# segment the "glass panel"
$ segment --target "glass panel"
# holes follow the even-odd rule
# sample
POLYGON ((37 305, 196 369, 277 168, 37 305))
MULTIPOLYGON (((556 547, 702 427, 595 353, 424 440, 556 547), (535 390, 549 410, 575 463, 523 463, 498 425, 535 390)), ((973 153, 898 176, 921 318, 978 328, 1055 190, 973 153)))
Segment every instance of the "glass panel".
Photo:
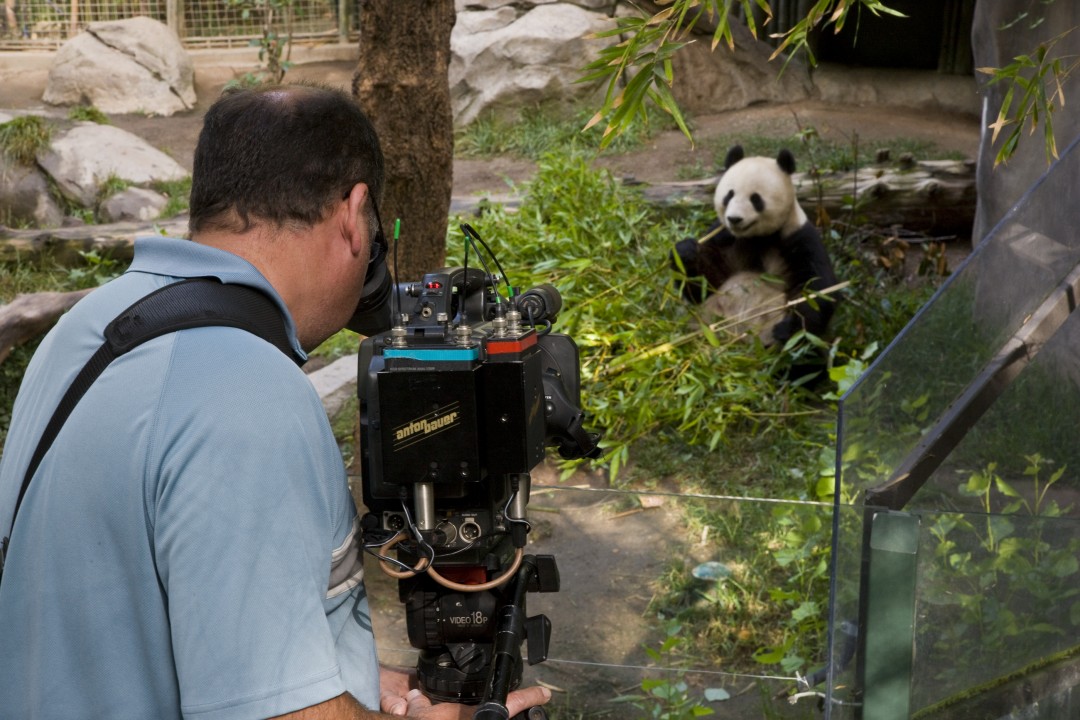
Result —
MULTIPOLYGON (((777 518, 777 533, 786 527, 821 528, 820 541, 827 544, 832 507, 817 503, 787 503, 729 498, 636 493, 536 484, 533 489, 528 515, 533 527, 528 553, 555 555, 562 583, 557 593, 530 593, 526 597, 528 615, 545 614, 553 626, 548 660, 525 669, 525 683, 542 683, 554 688, 553 718, 653 717, 652 709, 662 705, 657 693, 670 693, 669 710, 682 702, 712 708, 717 718, 820 718, 817 693, 804 694, 794 706, 787 698, 799 688, 795 672, 784 671, 781 665, 755 663, 751 657, 763 644, 743 619, 767 613, 773 626, 783 626, 783 616, 791 614, 790 599, 770 592, 777 583, 755 575, 760 570, 730 550, 725 533, 740 532, 739 518, 761 512, 777 518), (666 619, 680 617, 682 631, 666 619)), ((396 582, 383 575, 369 556, 367 576, 381 661, 408 667, 416 666, 417 651, 410 647, 404 607, 398 597, 396 582)), ((817 627, 801 675, 819 669, 824 657, 825 600, 807 621, 817 627)), ((792 557, 786 570, 797 575, 801 558, 792 557)), ((827 576, 822 566, 820 574, 823 591, 827 576)))
MULTIPOLYGON (((830 628, 833 657, 838 658, 851 625, 868 622, 860 602, 863 583, 864 519, 883 506, 920 516, 911 710, 933 717, 939 706, 963 696, 990 693, 1010 675, 1033 672, 1076 651, 1076 625, 1080 623, 1080 555, 1080 445, 1075 439, 1080 420, 1080 314, 1072 313, 1080 283, 1080 237, 1071 198, 1080 167, 1076 142, 993 231, 843 399, 840 408, 835 560, 830 628)), ((829 718, 854 718, 861 680, 859 669, 874 660, 868 647, 842 668, 834 667, 829 718)))

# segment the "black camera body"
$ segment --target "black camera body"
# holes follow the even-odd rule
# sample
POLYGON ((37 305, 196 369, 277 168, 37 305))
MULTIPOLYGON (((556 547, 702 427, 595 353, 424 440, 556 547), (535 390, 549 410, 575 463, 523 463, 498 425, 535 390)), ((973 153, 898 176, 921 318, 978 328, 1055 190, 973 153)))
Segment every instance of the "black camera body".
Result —
MULTIPOLYGON (((400 310, 393 328, 362 341, 359 362, 360 431, 365 544, 396 551, 396 563, 381 554, 384 571, 399 579, 399 596, 405 605, 410 643, 421 651, 417 670, 423 691, 434 699, 474 703, 484 698, 493 660, 499 652, 495 638, 501 608, 517 602, 524 613, 524 591, 557 592, 558 572, 552 557, 522 558, 529 526, 526 516, 531 472, 544 458, 546 446, 557 445, 564 457, 596 456, 598 436, 582 429, 578 350, 571 337, 550 331, 562 303, 555 288, 545 285, 509 299, 500 297, 496 277, 478 269, 457 267, 428 272, 420 282, 398 285, 395 291, 400 310), (523 586, 509 580, 522 566, 529 570, 523 586)), ((545 658, 551 625, 543 616, 521 619, 531 664, 545 658)), ((512 688, 520 681, 520 660, 507 680, 512 688)))

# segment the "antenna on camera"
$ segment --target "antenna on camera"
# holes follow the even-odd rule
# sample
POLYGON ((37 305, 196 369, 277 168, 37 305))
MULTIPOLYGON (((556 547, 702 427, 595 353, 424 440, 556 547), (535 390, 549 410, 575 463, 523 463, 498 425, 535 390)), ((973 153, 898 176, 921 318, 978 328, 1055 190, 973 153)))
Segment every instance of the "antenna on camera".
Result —
POLYGON ((401 310, 401 301, 400 297, 401 287, 398 281, 399 276, 398 269, 398 253, 401 223, 400 217, 395 219, 393 239, 394 246, 393 251, 393 279, 395 287, 392 302, 393 324, 400 324, 401 310))

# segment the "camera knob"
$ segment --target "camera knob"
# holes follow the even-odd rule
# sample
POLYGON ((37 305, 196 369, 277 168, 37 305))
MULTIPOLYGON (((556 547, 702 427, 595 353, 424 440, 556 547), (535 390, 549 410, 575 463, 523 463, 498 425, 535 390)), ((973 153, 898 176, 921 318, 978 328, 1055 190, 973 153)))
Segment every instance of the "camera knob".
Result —
POLYGON ((467 325, 463 324, 457 326, 454 330, 454 343, 461 346, 467 346, 471 345, 472 339, 472 328, 467 325))
POLYGON ((522 317, 521 313, 517 310, 513 310, 508 311, 506 316, 508 324, 508 332, 513 335, 521 334, 521 326, 520 322, 522 317))

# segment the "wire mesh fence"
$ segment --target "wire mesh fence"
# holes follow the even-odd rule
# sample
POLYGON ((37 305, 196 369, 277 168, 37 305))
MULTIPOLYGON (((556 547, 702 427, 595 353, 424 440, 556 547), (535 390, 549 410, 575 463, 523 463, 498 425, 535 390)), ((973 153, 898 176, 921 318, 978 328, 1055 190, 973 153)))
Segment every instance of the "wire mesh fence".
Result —
POLYGON ((55 49, 94 22, 118 20, 138 16, 146 16, 168 24, 186 47, 232 47, 249 45, 252 39, 261 36, 264 27, 271 26, 279 34, 291 34, 295 41, 350 41, 358 36, 358 0, 181 0, 0 0, 0 50, 27 49, 55 49))

